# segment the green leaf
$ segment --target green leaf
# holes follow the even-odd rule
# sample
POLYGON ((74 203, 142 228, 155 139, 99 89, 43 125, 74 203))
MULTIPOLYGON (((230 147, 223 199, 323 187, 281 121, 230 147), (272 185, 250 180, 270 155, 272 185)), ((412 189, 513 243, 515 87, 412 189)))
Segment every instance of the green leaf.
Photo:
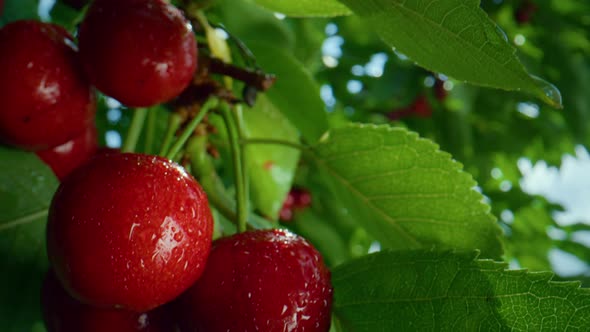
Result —
POLYGON ((394 252, 388 251, 367 256, 338 267, 333 271, 332 280, 335 290, 334 310, 346 331, 506 331, 510 330, 529 331, 587 331, 590 314, 590 291, 579 288, 579 282, 553 282, 551 272, 529 273, 524 270, 506 271, 507 264, 484 260, 477 260, 477 253, 460 253, 425 251, 412 251, 394 252))
POLYGON ((214 8, 220 12, 220 19, 219 23, 223 24, 233 35, 244 41, 252 40, 270 43, 275 47, 291 49, 295 43, 293 31, 289 28, 284 20, 277 19, 272 13, 249 1, 241 0, 219 0, 219 2, 214 8))
POLYGON ((33 327, 41 324, 41 315, 39 301, 41 282, 48 266, 45 250, 45 228, 47 212, 52 196, 58 185, 57 180, 49 168, 42 163, 34 154, 0 147, 0 212, 0 269, 1 273, 0 292, 0 325, 3 331, 31 331, 33 327))
MULTIPOLYGON (((276 219, 286 196, 290 190, 301 151, 292 148, 273 144, 251 144, 246 147, 246 162, 248 175, 251 180, 250 189, 254 205, 264 215, 276 219)), ((260 95, 254 107, 243 112, 245 136, 250 139, 268 139, 281 140, 298 143, 299 137, 298 132, 276 107, 271 103, 265 95, 260 95)))
POLYGON ((386 126, 356 125, 334 130, 314 149, 312 157, 338 202, 355 216, 356 221, 363 226, 386 247, 396 249, 429 248, 435 246, 442 248, 480 249, 484 257, 499 258, 502 254, 502 246, 499 238, 500 230, 489 210, 489 206, 482 203, 483 196, 474 190, 476 184, 470 175, 462 171, 462 166, 451 158, 449 154, 441 152, 434 143, 404 129, 386 126))
POLYGON ((25 19, 31 19, 38 20, 39 18, 37 8, 38 0, 4 0, 4 7, 0 16, 0 26, 7 24, 14 21, 25 19))
POLYGON ((302 17, 329 17, 347 15, 351 14, 350 10, 345 6, 336 0, 324 0, 320 1, 314 0, 256 0, 257 3, 273 11, 282 13, 289 16, 302 17))
POLYGON ((480 7, 480 0, 451 0, 439 1, 435 0, 419 1, 385 0, 340 0, 357 14, 369 21, 385 42, 411 58, 421 66, 430 70, 444 73, 456 79, 479 85, 507 90, 521 90, 534 95, 555 107, 561 107, 561 96, 559 90, 549 83, 528 74, 515 54, 515 49, 508 43, 505 35, 480 7))
POLYGON ((310 142, 316 142, 328 128, 325 106, 319 94, 319 87, 309 72, 290 54, 269 44, 257 42, 247 43, 254 53, 258 62, 264 70, 277 75, 277 82, 267 93, 270 100, 289 120, 295 127, 299 129, 303 138, 310 142))

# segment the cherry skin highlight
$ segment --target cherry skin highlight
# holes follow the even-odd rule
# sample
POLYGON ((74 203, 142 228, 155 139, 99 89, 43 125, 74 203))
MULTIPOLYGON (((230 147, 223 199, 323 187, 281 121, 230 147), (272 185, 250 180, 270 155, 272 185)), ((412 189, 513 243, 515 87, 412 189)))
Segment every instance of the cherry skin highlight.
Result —
POLYGON ((189 22, 178 9, 162 0, 95 0, 89 9, 80 29, 80 50, 85 70, 93 84, 101 91, 128 106, 137 107, 146 107, 171 100, 182 92, 191 81, 197 65, 197 51, 196 42, 189 22))
POLYGON ((243 233, 215 241, 204 274, 186 293, 181 296, 177 304, 181 313, 182 332, 206 331, 210 332, 233 331, 253 331, 328 332, 330 324, 333 291, 330 280, 330 274, 319 253, 311 244, 301 237, 284 230, 267 230, 243 233))
POLYGON ((122 153, 95 156, 64 179, 53 198, 50 208, 47 229, 47 246, 48 256, 57 276, 69 293, 82 302, 99 307, 123 308, 139 312, 147 311, 172 300, 191 286, 202 273, 211 245, 213 221, 206 195, 198 183, 177 164, 161 157, 138 154, 122 153))
POLYGON ((82 134, 93 123, 95 111, 95 99, 93 91, 83 76, 81 67, 78 62, 76 49, 72 37, 62 28, 56 25, 33 21, 17 21, 0 28, 0 50, 11 50, 0 52, 0 99, 2 103, 0 110, 0 141, 23 149, 32 150, 45 149, 62 144, 82 134))
POLYGON ((49 271, 46 276, 43 285, 41 296, 41 301, 45 325, 48 332, 133 332, 169 332, 174 331, 175 321, 169 307, 164 306, 145 313, 140 313, 118 309, 107 309, 97 308, 81 303, 73 298, 65 291, 53 272, 49 271))
POLYGON ((50 166, 56 176, 61 180, 75 169, 93 156, 97 151, 97 131, 95 126, 90 126, 85 133, 61 145, 45 150, 37 151, 36 154, 49 166, 50 166))

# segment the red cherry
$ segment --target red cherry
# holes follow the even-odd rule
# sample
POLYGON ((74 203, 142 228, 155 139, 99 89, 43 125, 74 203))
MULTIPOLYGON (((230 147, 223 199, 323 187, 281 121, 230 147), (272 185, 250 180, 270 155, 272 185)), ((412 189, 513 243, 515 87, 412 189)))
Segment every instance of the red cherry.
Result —
POLYGON ((168 332, 173 331, 175 321, 168 307, 161 307, 146 313, 140 313, 119 309, 105 309, 97 308, 83 304, 73 298, 65 291, 53 272, 49 271, 46 275, 42 290, 41 298, 44 321, 48 332, 102 332, 106 331, 113 332, 168 332))
POLYGON ((149 310, 174 299, 189 287, 201 275, 210 249, 213 227, 213 221, 206 195, 197 182, 179 165, 161 157, 137 154, 120 153, 92 158, 68 176, 57 190, 50 207, 47 229, 47 246, 48 256, 58 277, 68 292, 80 301, 96 306, 124 308, 140 312, 149 310))
POLYGON ((80 50, 84 67, 92 83, 101 91, 128 106, 143 107, 166 102, 180 94, 190 83, 196 69, 197 53, 196 41, 190 24, 178 9, 162 0, 126 0, 122 1, 104 0, 95 0, 89 9, 80 29, 80 50))
POLYGON ((431 117, 433 112, 429 102, 426 96, 425 95, 421 95, 421 96, 417 98, 411 106, 410 106, 414 114, 419 117, 426 118, 431 117))
POLYGON ((107 155, 117 154, 121 153, 120 149, 101 146, 96 150, 94 157, 106 156, 107 155))
POLYGON ((295 199, 295 201, 293 205, 296 209, 303 209, 308 207, 311 205, 312 199, 311 193, 308 190, 304 188, 300 188, 296 187, 291 190, 291 191, 294 195, 295 199))
POLYGON ((97 131, 95 126, 89 127, 85 133, 63 144, 53 148, 35 152, 47 165, 49 165, 57 177, 62 180, 71 172, 90 158, 97 152, 97 131))
POLYGON ((92 90, 81 74, 82 70, 77 62, 75 45, 71 36, 60 26, 33 21, 17 21, 0 28, 0 50, 9 50, 0 52, 0 99, 2 103, 0 110, 0 141, 28 150, 39 150, 59 145, 82 134, 93 122, 95 110, 95 98, 92 90))
POLYGON ((224 331, 320 331, 325 332, 329 330, 333 290, 330 281, 330 273, 318 251, 306 240, 286 230, 266 230, 238 234, 231 237, 218 240, 214 243, 204 274, 180 299, 178 303, 182 316, 183 332, 204 331, 213 332, 224 331))

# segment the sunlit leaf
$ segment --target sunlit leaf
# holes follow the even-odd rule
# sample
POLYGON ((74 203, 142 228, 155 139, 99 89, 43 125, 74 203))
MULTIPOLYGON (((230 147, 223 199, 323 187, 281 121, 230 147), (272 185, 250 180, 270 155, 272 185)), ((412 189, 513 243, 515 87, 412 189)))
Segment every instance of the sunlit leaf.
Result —
POLYGON ((347 331, 495 331, 516 330, 539 331, 582 331, 587 329, 590 312, 590 290, 579 288, 579 282, 551 282, 552 274, 547 272, 529 273, 524 270, 506 271, 507 264, 477 259, 477 253, 461 253, 426 251, 414 251, 392 252, 388 251, 367 256, 338 267, 333 271, 332 280, 335 290, 335 313, 347 331))
POLYGON ((289 16, 304 17, 326 17, 346 15, 351 13, 347 7, 336 0, 323 0, 319 1, 315 0, 256 0, 257 3, 273 11, 281 13, 289 16))
POLYGON ((482 195, 474 190, 475 183, 470 175, 462 171, 462 167, 446 153, 440 151, 434 143, 404 129, 386 126, 352 125, 346 128, 333 130, 314 150, 313 155, 319 170, 342 206, 353 214, 358 223, 363 226, 386 247, 398 249, 427 248, 434 246, 445 248, 480 249, 484 257, 499 258, 502 254, 502 246, 499 240, 500 230, 489 210, 489 206, 482 204, 482 195))
POLYGON ((423 67, 436 72, 441 72, 456 79, 479 85, 509 90, 521 90, 534 95, 555 107, 561 107, 561 96, 559 90, 549 83, 528 74, 516 55, 514 47, 509 44, 505 35, 479 6, 480 0, 452 0, 440 1, 436 0, 418 1, 386 0, 340 0, 357 14, 368 20, 385 42, 407 56, 423 67))
MULTIPOLYGON (((276 219, 281 208, 284 200, 291 187, 300 154, 299 150, 275 144, 251 144, 246 147, 246 165, 249 176, 252 180, 250 185, 253 203, 258 210, 264 215, 276 219)), ((261 95, 252 109, 244 110, 244 126, 246 137, 252 139, 267 139, 282 140, 297 143, 299 139, 299 135, 297 131, 284 116, 265 96, 261 95)))

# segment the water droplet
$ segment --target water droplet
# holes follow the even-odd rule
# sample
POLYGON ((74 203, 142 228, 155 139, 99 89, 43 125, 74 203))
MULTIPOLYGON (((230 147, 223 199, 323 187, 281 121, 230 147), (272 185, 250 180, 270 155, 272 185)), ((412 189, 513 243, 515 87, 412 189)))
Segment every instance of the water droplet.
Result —
POLYGON ((500 36, 504 39, 504 41, 508 42, 508 38, 506 33, 497 25, 496 26, 496 30, 500 36))
POLYGON ((553 107, 558 109, 562 109, 563 107, 561 94, 558 88, 554 85, 545 80, 540 78, 533 75, 530 75, 533 80, 535 84, 543 93, 538 95, 543 101, 553 107))

